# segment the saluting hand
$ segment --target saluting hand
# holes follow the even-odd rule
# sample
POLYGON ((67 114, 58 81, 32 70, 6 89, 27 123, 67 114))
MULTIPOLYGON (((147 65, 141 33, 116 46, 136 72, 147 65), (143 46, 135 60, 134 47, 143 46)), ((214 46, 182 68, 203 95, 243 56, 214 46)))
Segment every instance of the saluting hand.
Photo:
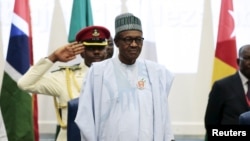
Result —
POLYGON ((49 59, 53 62, 59 61, 63 62, 67 62, 76 58, 76 55, 81 54, 83 51, 84 53, 84 47, 82 43, 79 43, 75 41, 76 42, 73 42, 61 47, 56 50, 50 55, 48 56, 48 60, 49 59))

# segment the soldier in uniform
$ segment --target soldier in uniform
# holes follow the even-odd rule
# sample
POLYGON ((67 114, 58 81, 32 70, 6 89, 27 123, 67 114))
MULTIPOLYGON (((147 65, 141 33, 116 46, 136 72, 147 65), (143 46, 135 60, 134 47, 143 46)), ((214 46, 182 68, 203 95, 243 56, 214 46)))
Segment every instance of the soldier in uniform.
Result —
POLYGON ((112 58, 112 57, 114 53, 114 44, 112 36, 110 36, 110 38, 108 40, 108 46, 106 47, 107 51, 107 58, 112 58))
POLYGON ((67 102, 72 99, 79 97, 81 86, 84 78, 92 62, 96 62, 101 61, 107 58, 107 53, 106 46, 108 45, 108 41, 107 41, 110 37, 110 31, 104 27, 100 26, 90 26, 83 29, 77 33, 76 37, 76 41, 68 44, 59 48, 52 53, 48 57, 42 58, 34 65, 27 72, 23 77, 19 79, 18 84, 19 87, 24 90, 33 93, 49 95, 53 96, 55 104, 56 110, 57 119, 60 126, 60 131, 56 140, 59 141, 67 141, 67 102), (52 72, 48 72, 57 61, 66 62, 75 59, 78 54, 82 56, 83 60, 80 64, 69 66, 60 67, 58 70, 52 72))

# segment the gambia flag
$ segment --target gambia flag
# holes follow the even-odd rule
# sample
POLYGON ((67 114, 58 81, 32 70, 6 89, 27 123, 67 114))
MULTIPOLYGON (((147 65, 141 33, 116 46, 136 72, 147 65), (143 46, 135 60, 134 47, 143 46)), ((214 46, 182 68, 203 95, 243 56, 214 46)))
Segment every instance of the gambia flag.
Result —
POLYGON ((17 82, 20 77, 27 71, 33 62, 31 26, 30 10, 29 5, 29 0, 15 0, 14 9, 11 26, 9 42, 8 47, 6 60, 4 68, 3 80, 2 84, 0 102, 1 109, 4 123, 6 128, 7 136, 9 141, 38 141, 39 139, 38 133, 37 114, 37 107, 36 94, 32 95, 22 90, 17 87, 17 82))
POLYGON ((224 77, 229 75, 235 73, 237 69, 238 68, 236 58, 237 60, 237 50, 236 43, 235 30, 233 12, 233 4, 232 0, 221 0, 221 4, 220 15, 218 31, 216 47, 215 53, 214 64, 212 80, 212 83, 217 80, 224 77))

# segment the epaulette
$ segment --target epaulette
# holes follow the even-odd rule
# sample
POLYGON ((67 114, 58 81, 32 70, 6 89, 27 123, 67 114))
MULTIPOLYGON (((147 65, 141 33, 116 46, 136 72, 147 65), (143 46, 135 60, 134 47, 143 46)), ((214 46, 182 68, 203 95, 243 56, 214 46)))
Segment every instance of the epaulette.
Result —
POLYGON ((59 69, 51 71, 52 73, 55 72, 64 70, 68 68, 73 71, 81 69, 80 64, 74 64, 76 65, 68 66, 59 66, 59 69))

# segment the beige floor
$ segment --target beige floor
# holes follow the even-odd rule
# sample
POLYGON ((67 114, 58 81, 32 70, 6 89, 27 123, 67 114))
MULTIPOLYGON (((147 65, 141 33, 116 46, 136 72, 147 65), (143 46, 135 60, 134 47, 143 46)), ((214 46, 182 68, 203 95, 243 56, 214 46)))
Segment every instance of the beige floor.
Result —
MULTIPOLYGON (((178 135, 177 137, 176 135, 176 140, 174 141, 204 141, 204 137, 202 136, 186 136, 178 135)), ((54 139, 54 135, 50 134, 42 134, 41 136, 40 134, 40 139, 41 137, 40 141, 56 141, 54 139)))

